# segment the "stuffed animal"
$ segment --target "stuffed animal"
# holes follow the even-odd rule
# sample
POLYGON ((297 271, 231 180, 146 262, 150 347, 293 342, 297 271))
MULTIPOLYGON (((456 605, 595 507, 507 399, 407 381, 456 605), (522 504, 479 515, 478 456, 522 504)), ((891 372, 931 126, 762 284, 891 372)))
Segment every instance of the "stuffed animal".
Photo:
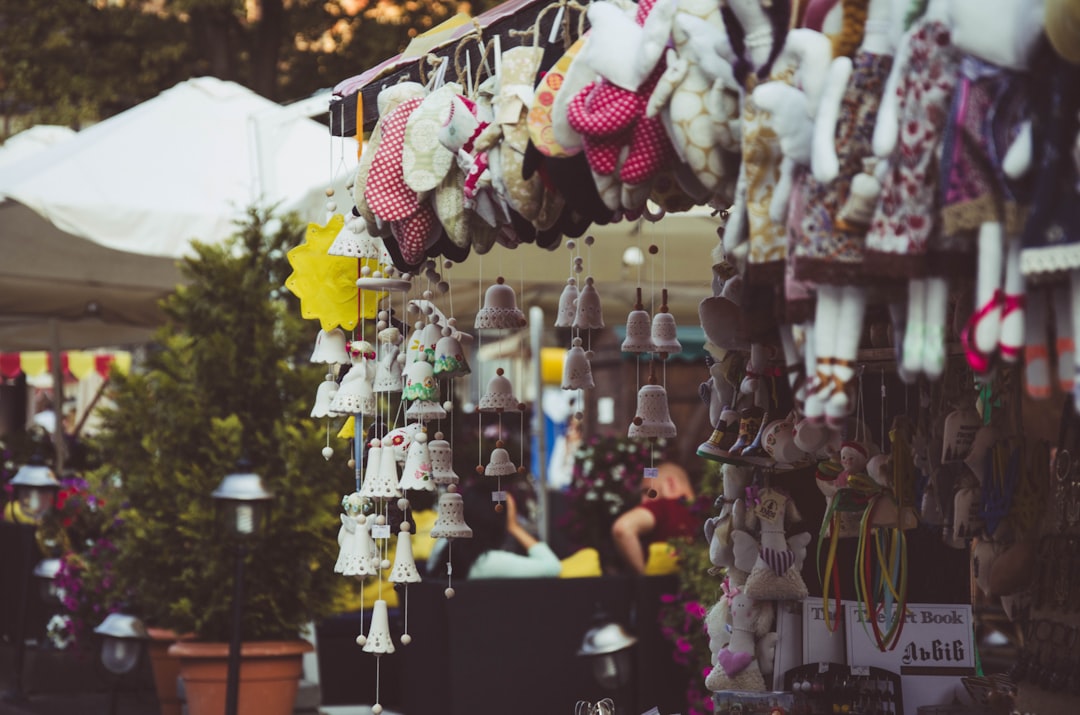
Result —
POLYGON ((771 602, 754 600, 744 590, 725 581, 723 598, 727 599, 731 632, 731 637, 727 644, 718 650, 715 657, 716 664, 706 678, 705 685, 710 691, 734 690, 763 692, 766 688, 757 656, 757 641, 771 632, 775 619, 775 607, 771 602))
POLYGON ((733 536, 737 564, 749 555, 750 549, 756 549, 756 556, 745 585, 746 593, 756 600, 801 600, 809 594, 801 571, 811 536, 807 531, 787 538, 785 523, 801 520, 792 498, 780 491, 767 487, 756 494, 753 507, 748 509, 747 522, 751 529, 760 524, 760 542, 746 532, 735 532, 733 536))

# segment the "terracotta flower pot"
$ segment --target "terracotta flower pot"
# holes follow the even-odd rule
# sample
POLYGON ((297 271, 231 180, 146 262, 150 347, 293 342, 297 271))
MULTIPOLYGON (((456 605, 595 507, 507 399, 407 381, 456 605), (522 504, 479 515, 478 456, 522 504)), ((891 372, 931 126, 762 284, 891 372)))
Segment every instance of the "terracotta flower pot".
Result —
POLYGON ((168 654, 169 647, 178 641, 192 639, 192 634, 181 635, 170 629, 156 628, 149 627, 147 631, 150 638, 148 649, 161 715, 181 715, 181 704, 177 692, 177 679, 180 674, 180 662, 178 658, 168 654))
MULTIPOLYGON (((314 649, 308 641, 255 641, 242 643, 238 698, 238 715, 292 715, 302 669, 302 655, 314 649)), ((190 641, 174 643, 168 650, 169 654, 179 658, 189 715, 219 715, 225 711, 228 644, 190 641)))

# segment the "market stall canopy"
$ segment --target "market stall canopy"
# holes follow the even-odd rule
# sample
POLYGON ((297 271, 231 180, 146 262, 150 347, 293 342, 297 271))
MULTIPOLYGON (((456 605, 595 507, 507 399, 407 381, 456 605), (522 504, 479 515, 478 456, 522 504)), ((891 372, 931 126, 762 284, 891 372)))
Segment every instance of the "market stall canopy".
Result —
MULTIPOLYGON (((551 5, 550 0, 506 0, 465 23, 458 15, 419 37, 402 53, 387 59, 362 73, 339 82, 333 89, 334 98, 331 113, 331 131, 334 135, 349 137, 373 127, 378 118, 376 99, 381 88, 403 81, 421 81, 423 72, 430 75, 435 69, 425 65, 424 59, 429 53, 448 61, 446 81, 459 80, 454 65, 455 52, 459 42, 471 33, 479 32, 483 41, 499 36, 509 38, 511 31, 521 31, 532 27, 541 12, 551 5)), ((479 51, 473 51, 472 62, 479 60, 479 51)), ((513 44, 508 38, 502 47, 509 47, 513 44)), ((551 23, 556 19, 556 13, 552 12, 551 23)))
MULTIPOLYGON (((217 243, 233 233, 250 206, 274 207, 278 214, 294 210, 306 221, 325 214, 326 190, 332 179, 326 167, 342 156, 355 162, 356 148, 354 141, 328 138, 326 127, 308 117, 327 112, 329 94, 284 108, 236 84, 212 78, 196 78, 179 84, 148 101, 63 140, 0 166, 0 350, 85 348, 143 343, 164 320, 156 302, 173 291, 181 280, 175 259, 188 254, 191 240, 217 243)), ((343 195, 346 176, 333 177, 334 188, 343 195)))

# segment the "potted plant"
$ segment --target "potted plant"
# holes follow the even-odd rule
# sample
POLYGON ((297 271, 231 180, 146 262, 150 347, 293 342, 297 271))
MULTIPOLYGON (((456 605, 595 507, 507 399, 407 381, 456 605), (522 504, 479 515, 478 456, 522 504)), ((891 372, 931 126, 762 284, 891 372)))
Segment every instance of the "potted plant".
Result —
MULTIPOLYGON (((295 221, 284 220, 272 231, 268 212, 252 209, 232 239, 220 245, 193 244, 194 255, 181 263, 187 283, 163 302, 169 323, 156 335, 159 345, 140 368, 117 378, 109 394, 113 405, 104 411, 103 428, 92 443, 103 464, 93 478, 117 484, 122 502, 117 515, 123 524, 115 536, 114 573, 129 602, 126 607, 152 626, 193 634, 197 648, 175 644, 169 651, 187 658, 198 652, 216 653, 222 672, 217 688, 223 692, 225 655, 231 632, 235 550, 230 530, 214 509, 211 493, 243 456, 275 497, 268 522, 247 546, 242 625, 244 659, 258 650, 256 643, 274 642, 271 652, 290 652, 291 692, 278 697, 283 712, 291 712, 299 673, 300 654, 311 645, 297 642, 303 626, 330 613, 338 581, 332 572, 336 551, 337 493, 333 477, 342 467, 322 458, 318 424, 309 418, 311 386, 318 384, 322 370, 308 363, 312 337, 303 327, 296 304, 282 287, 288 268, 284 251, 302 235, 295 221)), ((198 715, 197 683, 185 677, 190 715, 198 715)), ((241 683, 240 712, 249 712, 249 690, 241 683)), ((241 680, 250 669, 242 664, 241 680)))

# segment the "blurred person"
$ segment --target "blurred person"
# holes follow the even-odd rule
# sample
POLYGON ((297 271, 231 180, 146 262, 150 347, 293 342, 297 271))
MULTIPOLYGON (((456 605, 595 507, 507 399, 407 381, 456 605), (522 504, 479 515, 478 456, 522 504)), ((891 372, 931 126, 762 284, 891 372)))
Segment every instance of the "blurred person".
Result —
POLYGON ((641 504, 620 515, 612 525, 611 534, 616 552, 627 569, 636 574, 652 574, 669 573, 677 565, 666 548, 668 540, 676 538, 694 539, 701 530, 700 519, 692 512, 691 507, 696 497, 688 472, 682 466, 666 460, 658 466, 658 477, 645 482, 650 488, 643 496, 641 504))

